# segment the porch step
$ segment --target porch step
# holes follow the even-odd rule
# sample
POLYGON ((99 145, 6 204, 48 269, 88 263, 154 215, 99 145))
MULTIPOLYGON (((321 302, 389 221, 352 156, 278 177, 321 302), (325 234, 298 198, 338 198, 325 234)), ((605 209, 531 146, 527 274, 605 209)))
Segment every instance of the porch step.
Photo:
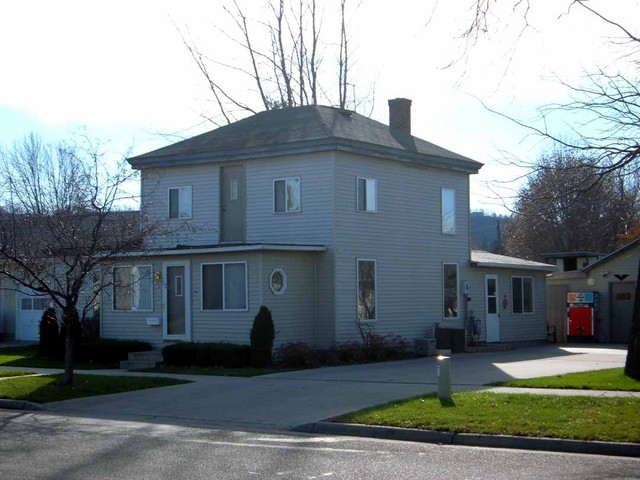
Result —
POLYGON ((120 361, 120 368, 126 370, 131 370, 149 368, 154 367, 163 360, 161 350, 150 350, 152 351, 134 352, 130 352, 128 355, 128 360, 120 361))

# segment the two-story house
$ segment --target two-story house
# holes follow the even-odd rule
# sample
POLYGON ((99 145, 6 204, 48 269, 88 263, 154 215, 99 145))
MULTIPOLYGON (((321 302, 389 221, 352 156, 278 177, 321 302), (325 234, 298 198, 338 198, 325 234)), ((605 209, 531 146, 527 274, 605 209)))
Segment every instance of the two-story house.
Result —
POLYGON ((278 343, 298 341, 319 347, 359 339, 358 323, 372 326, 378 334, 395 334, 411 339, 424 336, 434 326, 466 328, 476 319, 475 339, 494 342, 545 339, 544 274, 552 266, 469 250, 469 176, 479 171, 482 164, 411 135, 411 100, 390 99, 390 126, 347 110, 321 106, 308 106, 263 112, 190 139, 129 159, 131 166, 140 170, 143 221, 165 219, 166 232, 149 239, 145 250, 113 266, 114 287, 105 293, 102 303, 102 337, 147 340, 157 345, 173 340, 248 342, 253 319, 262 304, 272 309, 278 343))

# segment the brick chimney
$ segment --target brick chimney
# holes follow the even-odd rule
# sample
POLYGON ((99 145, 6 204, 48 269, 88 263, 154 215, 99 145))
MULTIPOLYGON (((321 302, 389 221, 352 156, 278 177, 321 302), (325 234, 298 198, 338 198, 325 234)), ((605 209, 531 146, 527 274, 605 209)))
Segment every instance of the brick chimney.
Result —
POLYGON ((389 125, 391 128, 399 130, 409 134, 411 133, 411 100, 403 98, 388 99, 389 109, 389 125))

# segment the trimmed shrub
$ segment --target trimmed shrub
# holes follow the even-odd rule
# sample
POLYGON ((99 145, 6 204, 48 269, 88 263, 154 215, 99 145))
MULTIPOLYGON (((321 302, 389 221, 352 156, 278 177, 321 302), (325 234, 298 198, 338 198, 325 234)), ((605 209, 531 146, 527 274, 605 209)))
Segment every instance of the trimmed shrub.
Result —
POLYGON ((320 366, 342 365, 404 359, 414 356, 409 343, 400 336, 380 336, 369 332, 365 342, 345 342, 330 348, 319 350, 313 350, 309 345, 300 342, 283 344, 276 349, 275 359, 277 367, 288 368, 312 368, 320 366))
POLYGON ((195 366, 221 368, 241 368, 251 366, 251 350, 250 346, 222 342, 216 343, 203 343, 185 342, 165 346, 162 351, 164 364, 175 366, 195 366))
POLYGON ((39 324, 39 356, 46 357, 55 357, 58 355, 59 351, 60 338, 59 325, 55 309, 50 307, 44 311, 39 324))
POLYGON ((293 342, 283 344, 277 348, 274 356, 276 366, 283 368, 312 368, 320 366, 322 362, 318 352, 314 350, 308 345, 302 342, 293 342))
POLYGON ((149 343, 140 341, 132 340, 99 339, 92 341, 78 343, 75 348, 75 360, 93 363, 116 364, 122 360, 127 360, 129 352, 149 351, 153 348, 149 343))
POLYGON ((275 337, 275 331, 271 312, 264 304, 260 309, 254 320, 250 335, 251 345, 251 362, 254 367, 266 367, 272 365, 272 350, 275 337))
POLYGON ((100 316, 99 312, 95 312, 92 317, 88 317, 81 321, 81 334, 83 339, 88 341, 92 341, 100 339, 100 316))

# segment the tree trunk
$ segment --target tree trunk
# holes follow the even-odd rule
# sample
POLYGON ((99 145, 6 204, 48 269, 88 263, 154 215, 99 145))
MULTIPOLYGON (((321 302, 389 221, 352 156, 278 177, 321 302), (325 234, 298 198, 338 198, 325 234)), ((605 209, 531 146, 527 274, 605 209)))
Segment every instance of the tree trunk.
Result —
POLYGON ((80 326, 78 313, 76 307, 71 307, 63 311, 63 321, 66 331, 65 345, 64 366, 64 374, 62 384, 68 386, 72 386, 74 378, 74 348, 79 336, 80 326))
POLYGON ((640 261, 639 259, 638 274, 636 281, 635 296, 631 329, 627 356, 624 371, 626 375, 637 380, 640 380, 640 261))

